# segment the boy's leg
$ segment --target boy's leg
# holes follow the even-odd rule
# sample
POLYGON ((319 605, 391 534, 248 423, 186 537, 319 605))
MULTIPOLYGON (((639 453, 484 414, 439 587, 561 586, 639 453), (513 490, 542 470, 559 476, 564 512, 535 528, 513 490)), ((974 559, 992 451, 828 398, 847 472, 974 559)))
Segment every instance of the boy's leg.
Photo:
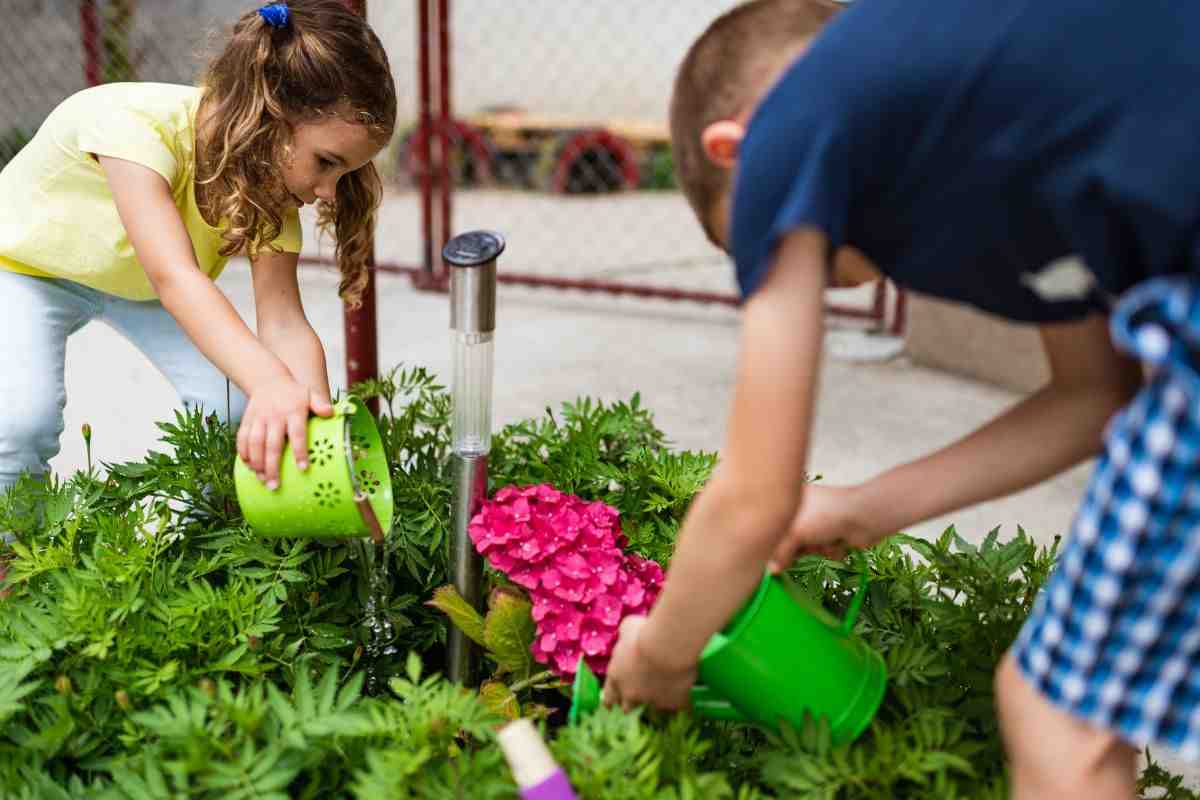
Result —
POLYGON ((203 408, 206 413, 216 413, 221 420, 240 421, 247 399, 196 347, 165 308, 157 301, 137 302, 106 296, 101 320, 111 326, 143 352, 171 383, 185 406, 203 408))
POLYGON ((1008 758, 1013 800, 1130 800, 1135 796, 1136 750, 1114 734, 1084 722, 1048 702, 1022 676, 1012 655, 1006 655, 996 675, 997 708, 1008 758))
POLYGON ((64 374, 67 337, 85 325, 100 309, 87 289, 67 282, 38 278, 0 270, 0 410, 0 495, 8 490, 22 473, 43 474, 48 470, 48 461, 58 453, 66 400, 64 374))
POLYGON ((1152 367, 1151 375, 1130 404, 1109 421, 1100 455, 1066 545, 997 678, 998 705, 1012 762, 1016 798, 1075 797, 1097 800, 1133 798, 1135 749, 1161 745, 1178 751, 1186 760, 1200 761, 1200 357, 1200 274, 1150 280, 1123 295, 1110 320, 1114 344, 1152 367))

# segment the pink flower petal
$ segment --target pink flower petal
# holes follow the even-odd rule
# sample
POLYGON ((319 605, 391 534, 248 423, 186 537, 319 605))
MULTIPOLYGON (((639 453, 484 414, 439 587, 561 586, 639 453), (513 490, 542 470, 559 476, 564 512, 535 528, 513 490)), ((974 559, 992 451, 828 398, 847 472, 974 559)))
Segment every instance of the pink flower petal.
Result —
POLYGON ((515 497, 519 496, 519 490, 514 486, 509 485, 502 488, 495 494, 493 499, 495 503, 504 503, 515 497))
POLYGON ((539 583, 539 576, 534 569, 515 569, 509 575, 510 579, 515 583, 527 589, 531 590, 536 589, 539 583))
POLYGON ((540 543, 535 537, 528 537, 521 540, 518 544, 519 553, 521 558, 525 560, 532 560, 542 554, 540 543))
POLYGON ((587 504, 587 513, 593 524, 602 527, 611 527, 616 511, 609 506, 601 501, 595 501, 587 504))
POLYGON ((488 562, 496 569, 504 574, 509 574, 517 562, 512 557, 500 550, 494 550, 488 553, 487 558, 488 562))
POLYGON ((592 605, 592 611, 589 616, 600 621, 608 626, 617 626, 621 620, 622 602, 617 598, 607 595, 599 595, 592 605))
POLYGON ((566 647, 564 646, 557 649, 554 655, 554 660, 557 670, 561 677, 567 677, 574 676, 579 658, 580 652, 579 647, 566 647))
POLYGON ((600 580, 594 577, 590 577, 582 583, 582 596, 578 602, 585 605, 589 605, 594 602, 597 597, 606 593, 606 588, 600 580))
POLYGON ((526 522, 530 519, 531 513, 530 505, 528 501, 525 497, 519 497, 512 502, 511 507, 514 520, 521 522, 526 522))
POLYGON ((555 627, 555 633, 558 639, 565 641, 578 641, 581 635, 581 631, 584 620, 584 614, 571 608, 558 617, 555 627))
POLYGON ((584 631, 580 641, 580 646, 585 655, 596 656, 609 653, 616 638, 616 631, 600 629, 584 631))
POLYGON ((584 597, 584 587, 583 582, 569 579, 565 579, 552 592, 555 597, 571 602, 578 602, 584 597))
POLYGON ((545 652, 549 653, 554 652, 558 644, 557 636, 554 633, 550 632, 540 636, 539 642, 541 649, 545 652))
POLYGON ((546 568, 541 575, 541 585, 546 589, 553 590, 559 587, 562 582, 562 577, 559 571, 553 568, 546 568))
POLYGON ((644 586, 636 578, 632 578, 629 582, 622 596, 622 601, 626 606, 635 607, 639 606, 644 602, 646 593, 644 586))
POLYGON ((572 578, 579 579, 588 578, 591 574, 591 570, 587 560, 577 552, 567 552, 565 553, 560 553, 556 559, 556 564, 559 570, 563 575, 572 578))
POLYGON ((548 616, 555 616, 568 612, 568 606, 560 600, 547 595, 534 592, 532 599, 532 615, 535 621, 540 621, 548 616))
POLYGON ((560 502, 564 496, 563 493, 548 484, 542 484, 535 487, 536 496, 540 502, 550 504, 556 504, 560 502))

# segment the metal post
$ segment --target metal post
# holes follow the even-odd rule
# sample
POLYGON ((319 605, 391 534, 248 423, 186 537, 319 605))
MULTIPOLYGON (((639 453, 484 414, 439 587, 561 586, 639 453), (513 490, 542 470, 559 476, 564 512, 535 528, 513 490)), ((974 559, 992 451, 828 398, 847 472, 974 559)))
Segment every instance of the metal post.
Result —
MULTIPOLYGON (((449 271, 452 363, 452 442, 454 485, 451 537, 451 577, 456 590, 472 606, 481 610, 483 563, 468 534, 468 524, 487 496, 487 464, 491 441, 493 342, 495 325, 496 261, 506 245, 500 234, 476 230, 456 237, 447 243, 441 253, 449 271)), ((451 681, 473 686, 477 675, 478 655, 472 643, 456 626, 449 627, 446 673, 451 681)))

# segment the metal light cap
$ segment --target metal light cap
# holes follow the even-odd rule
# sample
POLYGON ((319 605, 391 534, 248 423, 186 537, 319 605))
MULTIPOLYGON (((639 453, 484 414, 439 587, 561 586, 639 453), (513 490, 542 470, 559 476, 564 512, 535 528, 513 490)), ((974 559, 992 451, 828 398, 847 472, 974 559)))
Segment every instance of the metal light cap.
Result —
POLYGON ((471 333, 492 333, 495 327, 496 260, 507 244, 501 235, 490 231, 480 230, 465 233, 451 239, 443 249, 443 259, 450 266, 451 328, 457 331, 471 333))
POLYGON ((470 267, 479 266, 494 260, 504 251, 506 243, 502 235, 493 231, 477 230, 458 235, 450 240, 443 249, 443 259, 449 264, 455 267, 470 267))

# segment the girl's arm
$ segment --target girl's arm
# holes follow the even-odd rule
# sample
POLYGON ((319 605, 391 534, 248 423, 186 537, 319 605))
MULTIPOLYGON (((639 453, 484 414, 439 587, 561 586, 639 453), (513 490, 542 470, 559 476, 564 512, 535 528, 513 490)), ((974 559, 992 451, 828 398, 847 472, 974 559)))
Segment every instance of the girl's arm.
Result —
POLYGON ((330 393, 325 352, 321 342, 304 313, 298 282, 298 254, 263 251, 252 260, 252 274, 255 297, 258 339, 271 351, 282 360, 296 380, 309 388, 314 397, 313 402, 330 407, 330 393))
POLYGON ((800 510, 789 536, 772 559, 772 570, 785 569, 798 554, 817 552, 837 559, 847 547, 865 547, 912 524, 1030 487, 1098 453, 1104 428, 1111 416, 1129 401, 1142 382, 1139 363, 1116 352, 1110 340, 1107 317, 1096 315, 1077 322, 1042 326, 1039 330, 1052 375, 1047 385, 968 436, 919 460, 900 465, 857 487, 809 487, 812 502, 800 510))
MULTIPOLYGON (((750 299, 744 308, 738 372, 727 436, 718 470, 692 505, 684 521, 664 589, 648 619, 633 642, 647 662, 668 673, 692 670, 705 643, 732 615, 761 579, 766 561, 783 536, 801 500, 823 337, 823 294, 826 271, 826 238, 813 229, 792 232, 781 244, 764 285, 750 299)), ((669 699, 639 696, 646 688, 614 686, 610 701, 632 704, 651 700, 677 707, 687 704, 686 694, 669 699)))
POLYGON ((238 434, 239 454, 271 485, 278 481, 278 466, 285 436, 295 443, 297 463, 307 465, 306 426, 310 403, 308 388, 298 383, 282 360, 261 344, 212 280, 199 270, 186 228, 173 201, 168 182, 152 169, 123 159, 101 156, 97 158, 107 177, 121 219, 138 258, 161 302, 202 353, 243 390, 250 400, 238 434))

